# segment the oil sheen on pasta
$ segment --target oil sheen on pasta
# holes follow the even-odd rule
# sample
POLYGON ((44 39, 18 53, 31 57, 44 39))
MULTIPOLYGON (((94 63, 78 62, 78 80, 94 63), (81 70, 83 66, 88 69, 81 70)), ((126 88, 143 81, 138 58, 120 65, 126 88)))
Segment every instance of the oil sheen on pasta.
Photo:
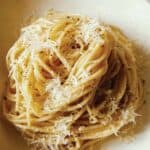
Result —
POLYGON ((94 143, 107 137, 113 134, 118 134, 120 129, 126 125, 135 121, 137 114, 136 112, 142 102, 142 86, 137 71, 136 60, 133 53, 132 43, 117 29, 108 25, 101 24, 90 18, 78 15, 50 11, 47 16, 40 18, 27 27, 23 28, 20 37, 8 52, 6 60, 9 73, 9 83, 7 87, 7 95, 5 100, 3 100, 3 112, 6 118, 18 129, 19 129, 32 148, 46 150, 84 150, 93 147, 94 143))

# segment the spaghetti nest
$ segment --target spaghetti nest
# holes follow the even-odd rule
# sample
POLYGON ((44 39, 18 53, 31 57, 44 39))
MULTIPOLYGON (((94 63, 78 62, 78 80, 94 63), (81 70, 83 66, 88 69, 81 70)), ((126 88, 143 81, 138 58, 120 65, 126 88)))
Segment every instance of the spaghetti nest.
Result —
POLYGON ((12 123, 21 131, 23 135, 35 149, 66 150, 70 150, 87 149, 99 140, 103 139, 113 134, 117 134, 119 130, 127 124, 135 121, 136 111, 141 103, 142 89, 141 83, 137 73, 136 63, 131 42, 116 28, 106 25, 101 25, 94 20, 87 17, 83 17, 76 15, 50 12, 45 18, 40 18, 32 24, 22 29, 21 36, 9 51, 6 59, 9 72, 9 84, 7 90, 7 98, 3 102, 3 112, 7 119, 12 123))

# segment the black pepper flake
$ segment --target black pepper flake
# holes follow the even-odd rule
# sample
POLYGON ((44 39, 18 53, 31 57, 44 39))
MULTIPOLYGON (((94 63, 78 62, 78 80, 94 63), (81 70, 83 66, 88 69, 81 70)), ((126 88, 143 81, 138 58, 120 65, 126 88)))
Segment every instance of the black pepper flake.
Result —
POLYGON ((69 23, 70 22, 66 22, 65 25, 67 26, 69 23))
POLYGON ((104 48, 104 44, 100 47, 104 48))
POLYGON ((79 19, 81 18, 77 18, 77 21, 81 20, 79 19))
POLYGON ((45 51, 40 51, 40 54, 43 54, 44 52, 45 51))
POLYGON ((2 98, 5 100, 7 100, 7 97, 5 96, 2 98))
POLYGON ((87 43, 84 47, 85 50, 87 50, 89 46, 89 43, 87 43))
POLYGON ((18 112, 16 112, 16 115, 19 116, 21 114, 18 112))
POLYGON ((145 84, 145 80, 143 78, 142 83, 145 84))
POLYGON ((80 48, 80 44, 77 43, 71 46, 72 49, 77 49, 78 48, 79 49, 80 48))

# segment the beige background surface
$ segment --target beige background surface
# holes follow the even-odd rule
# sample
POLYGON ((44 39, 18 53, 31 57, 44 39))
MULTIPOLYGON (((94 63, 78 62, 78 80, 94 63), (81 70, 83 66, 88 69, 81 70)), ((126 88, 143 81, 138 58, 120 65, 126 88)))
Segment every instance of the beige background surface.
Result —
MULTIPOLYGON (((53 8, 59 10, 89 15, 95 18, 108 23, 119 26, 131 39, 143 47, 144 47, 142 51, 140 49, 140 54, 144 59, 141 60, 141 66, 143 69, 142 73, 142 77, 146 80, 145 89, 145 98, 146 102, 144 105, 142 113, 144 114, 137 123, 137 127, 135 130, 136 133, 132 142, 130 141, 121 141, 117 139, 112 138, 106 141, 102 146, 102 150, 146 150, 150 149, 150 141, 149 143, 150 135, 150 102, 149 98, 150 74, 150 64, 148 64, 150 60, 150 22, 150 4, 149 0, 81 0, 30 0, 0 0, 0 100, 2 99, 2 95, 4 95, 5 91, 4 89, 7 76, 7 73, 5 65, 5 57, 8 50, 16 39, 19 34, 20 28, 26 24, 31 20, 34 15, 34 19, 35 18, 40 15, 47 11, 48 9, 53 8)), ((14 128, 0 119, 0 149, 5 150, 27 150, 25 143, 22 138, 14 129, 14 128)))

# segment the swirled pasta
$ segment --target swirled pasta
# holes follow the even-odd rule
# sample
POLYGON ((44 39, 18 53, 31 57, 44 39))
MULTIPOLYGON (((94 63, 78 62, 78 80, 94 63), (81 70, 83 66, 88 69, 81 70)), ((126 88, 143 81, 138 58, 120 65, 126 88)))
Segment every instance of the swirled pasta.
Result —
POLYGON ((9 83, 7 89, 7 98, 3 102, 3 111, 5 116, 15 127, 21 131, 23 135, 35 149, 52 150, 84 150, 92 147, 94 143, 113 134, 117 134, 121 128, 130 123, 135 121, 136 112, 142 101, 142 86, 137 71, 136 60, 133 52, 132 43, 117 29, 108 25, 104 25, 90 18, 77 15, 50 12, 47 16, 39 19, 30 25, 22 29, 21 35, 17 41, 8 52, 6 60, 9 73, 9 83))

